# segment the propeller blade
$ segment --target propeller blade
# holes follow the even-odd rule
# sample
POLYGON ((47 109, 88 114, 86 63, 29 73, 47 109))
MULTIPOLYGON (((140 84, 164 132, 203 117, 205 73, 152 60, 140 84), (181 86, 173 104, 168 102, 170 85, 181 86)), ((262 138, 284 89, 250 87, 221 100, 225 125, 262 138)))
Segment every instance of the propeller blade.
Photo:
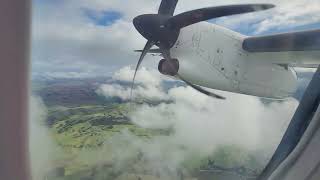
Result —
POLYGON ((184 79, 179 75, 177 75, 179 79, 180 79, 186 83, 188 85, 199 92, 211 97, 223 100, 227 99, 226 98, 217 94, 210 92, 196 85, 195 85, 188 81, 184 79))
MULTIPOLYGON (((161 53, 161 50, 159 49, 151 49, 146 53, 150 53, 159 54, 161 53)), ((134 52, 140 52, 140 53, 144 51, 142 50, 134 50, 134 52)))
POLYGON ((139 68, 145 56, 155 43, 152 41, 148 41, 145 46, 142 52, 136 67, 132 83, 131 88, 130 97, 132 97, 132 92, 133 88, 136 75, 139 68))
POLYGON ((167 15, 171 15, 171 17, 174 13, 176 6, 178 2, 178 0, 162 0, 162 1, 159 8, 158 13, 158 14, 167 15))
POLYGON ((170 18, 168 22, 170 26, 180 29, 187 26, 203 21, 209 20, 215 18, 232 15, 239 14, 247 13, 256 11, 265 10, 275 7, 274 5, 270 4, 246 4, 244 5, 233 5, 223 6, 204 8, 190 11, 179 14, 171 18, 170 18))

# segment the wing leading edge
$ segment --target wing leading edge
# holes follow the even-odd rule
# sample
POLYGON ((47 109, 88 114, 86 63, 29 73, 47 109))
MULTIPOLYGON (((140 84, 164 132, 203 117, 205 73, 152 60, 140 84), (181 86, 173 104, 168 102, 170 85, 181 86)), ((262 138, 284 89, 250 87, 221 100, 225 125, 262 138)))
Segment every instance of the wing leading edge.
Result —
POLYGON ((278 34, 263 36, 249 37, 243 40, 242 48, 246 51, 252 54, 255 59, 263 61, 267 61, 271 63, 276 64, 283 66, 314 68, 318 67, 320 63, 320 29, 316 29, 318 30, 313 30, 294 32, 278 34))
POLYGON ((243 45, 243 49, 249 52, 276 52, 299 51, 320 51, 320 29, 316 29, 318 30, 310 30, 306 31, 294 32, 280 34, 270 35, 264 36, 250 37, 244 40, 243 45))

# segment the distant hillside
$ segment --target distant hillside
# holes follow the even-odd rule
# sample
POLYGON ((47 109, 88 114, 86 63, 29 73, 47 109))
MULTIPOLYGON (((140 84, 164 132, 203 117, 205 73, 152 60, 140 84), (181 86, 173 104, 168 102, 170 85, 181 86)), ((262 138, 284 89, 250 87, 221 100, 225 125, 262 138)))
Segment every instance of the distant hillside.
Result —
POLYGON ((110 78, 92 78, 88 79, 61 79, 33 80, 32 85, 32 89, 33 93, 40 96, 43 100, 47 106, 57 105, 70 106, 75 106, 81 104, 99 104, 103 103, 104 99, 96 94, 95 91, 100 85, 109 81, 110 81, 110 78))
MULTIPOLYGON (((131 84, 127 82, 116 81, 109 77, 95 77, 97 78, 67 79, 39 78, 32 79, 32 92, 36 95, 40 96, 43 100, 47 106, 53 106, 57 105, 66 106, 70 106, 72 107, 85 104, 90 105, 102 105, 108 103, 122 103, 121 99, 117 98, 108 98, 100 96, 96 93, 98 87, 103 84, 112 84, 116 83, 129 88, 131 84)), ((313 73, 307 72, 302 73, 298 73, 299 83, 296 93, 292 96, 298 100, 300 100, 306 88, 312 77, 313 73)), ((163 87, 166 91, 175 86, 184 86, 185 84, 181 82, 175 81, 167 81, 163 83, 163 87)), ((262 101, 268 101, 267 99, 262 101)))
MULTIPOLYGON (((89 105, 102 105, 110 103, 120 103, 124 102, 119 98, 115 97, 106 97, 98 95, 96 92, 100 85, 105 84, 119 84, 125 87, 131 87, 131 83, 126 82, 116 81, 111 78, 105 77, 98 77, 96 78, 70 79, 46 79, 42 78, 38 79, 33 79, 32 84, 32 90, 33 94, 40 96, 44 102, 48 106, 53 106, 57 105, 64 106, 73 107, 86 104, 89 105)), ((166 91, 171 88, 178 85, 184 85, 180 82, 174 82, 168 81, 163 83, 163 87, 166 91)), ((160 103, 158 102, 147 102, 150 103, 160 103)))

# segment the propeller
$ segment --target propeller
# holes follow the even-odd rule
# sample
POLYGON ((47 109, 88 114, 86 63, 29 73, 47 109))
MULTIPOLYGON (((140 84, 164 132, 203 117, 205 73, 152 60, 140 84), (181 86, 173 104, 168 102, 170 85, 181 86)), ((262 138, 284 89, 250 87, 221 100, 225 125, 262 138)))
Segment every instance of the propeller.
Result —
POLYGON ((171 15, 171 17, 174 13, 176 6, 178 2, 178 0, 162 0, 158 11, 158 14, 169 15, 171 15))
MULTIPOLYGON (((215 18, 232 15, 246 13, 263 10, 269 9, 274 7, 274 5, 268 4, 254 4, 234 5, 214 7, 204 8, 190 11, 186 12, 173 16, 178 0, 162 0, 157 14, 146 14, 135 17, 133 21, 134 26, 141 35, 148 40, 142 52, 136 67, 132 83, 131 92, 132 97, 132 91, 137 72, 145 56, 154 45, 158 46, 160 48, 159 50, 165 59, 170 62, 172 59, 170 54, 170 50, 174 45, 179 37, 180 29, 193 24, 215 18)), ((178 74, 176 76, 187 84, 200 92, 213 97, 220 99, 224 99, 224 97, 214 94, 205 90, 200 87, 195 85, 188 81, 178 74)))
POLYGON ((131 87, 130 96, 131 98, 132 96, 132 92, 134 84, 134 83, 138 69, 140 66, 142 62, 142 61, 147 53, 150 48, 151 50, 151 48, 154 44, 154 42, 152 41, 148 41, 145 46, 141 54, 139 59, 135 70, 133 79, 131 87))

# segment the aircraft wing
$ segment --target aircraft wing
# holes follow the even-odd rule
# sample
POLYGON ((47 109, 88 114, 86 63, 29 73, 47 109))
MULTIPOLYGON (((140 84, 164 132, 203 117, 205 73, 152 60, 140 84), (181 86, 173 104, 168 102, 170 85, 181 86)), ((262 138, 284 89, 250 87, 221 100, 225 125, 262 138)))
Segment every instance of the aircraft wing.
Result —
POLYGON ((319 66, 320 62, 320 28, 315 30, 301 31, 262 36, 250 37, 244 39, 242 46, 244 50, 250 53, 263 55, 264 56, 263 60, 269 61, 271 63, 286 66, 298 67, 315 68, 319 66))
POLYGON ((291 67, 308 68, 318 68, 318 67, 320 63, 319 61, 319 64, 302 64, 288 63, 282 63, 284 64, 278 63, 274 63, 280 66, 286 67, 290 66, 291 67))
POLYGON ((304 51, 320 51, 320 29, 316 29, 318 30, 313 30, 296 32, 286 33, 271 35, 264 36, 250 37, 244 40, 243 45, 243 49, 250 52, 269 52, 304 51))

